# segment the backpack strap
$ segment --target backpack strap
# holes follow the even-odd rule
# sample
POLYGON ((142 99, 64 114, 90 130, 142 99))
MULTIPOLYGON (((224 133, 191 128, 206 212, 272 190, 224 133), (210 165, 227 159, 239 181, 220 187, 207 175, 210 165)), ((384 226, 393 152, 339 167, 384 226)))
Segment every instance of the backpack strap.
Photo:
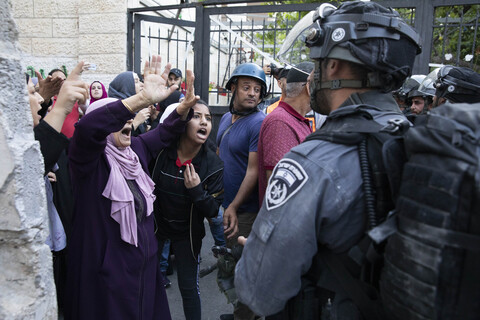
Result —
POLYGON ((218 148, 220 147, 221 143, 221 142, 226 134, 229 132, 232 127, 234 123, 231 123, 226 129, 222 135, 221 136, 218 142, 218 148))

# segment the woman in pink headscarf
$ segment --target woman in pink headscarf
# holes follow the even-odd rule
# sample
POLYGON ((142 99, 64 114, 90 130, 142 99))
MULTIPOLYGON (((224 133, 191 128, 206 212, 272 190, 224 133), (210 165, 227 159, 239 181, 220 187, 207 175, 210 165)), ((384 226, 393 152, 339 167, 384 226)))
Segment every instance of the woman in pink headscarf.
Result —
POLYGON ((171 319, 168 304, 157 262, 157 242, 155 237, 153 215, 154 185, 148 174, 148 163, 179 134, 184 131, 186 123, 191 116, 190 108, 195 105, 198 98, 193 94, 193 73, 189 71, 189 96, 163 124, 139 137, 131 137, 132 119, 136 112, 165 98, 177 88, 165 88, 170 65, 166 67, 164 73, 160 72, 160 57, 154 56, 151 65, 147 64, 145 68, 145 87, 141 92, 123 100, 107 98, 94 102, 77 125, 69 150, 70 169, 76 202, 73 220, 73 228, 69 243, 69 257, 65 319, 171 319))
POLYGON ((99 81, 94 81, 90 86, 89 92, 90 94, 90 104, 101 99, 107 98, 108 96, 107 92, 104 85, 99 81))

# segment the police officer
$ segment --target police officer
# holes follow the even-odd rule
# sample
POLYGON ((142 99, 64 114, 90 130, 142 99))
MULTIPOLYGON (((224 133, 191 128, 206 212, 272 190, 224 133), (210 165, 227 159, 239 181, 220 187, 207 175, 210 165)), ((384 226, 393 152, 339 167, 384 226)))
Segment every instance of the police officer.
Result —
POLYGON ((399 89, 393 91, 392 94, 400 108, 405 114, 411 114, 412 110, 410 109, 411 103, 411 95, 409 95, 412 91, 417 90, 422 82, 426 77, 425 75, 412 75, 405 80, 402 85, 399 89))
POLYGON ((437 79, 437 75, 440 68, 437 68, 432 71, 421 81, 420 85, 417 90, 424 96, 428 97, 429 102, 428 109, 427 111, 431 111, 433 108, 433 100, 435 96, 436 89, 435 88, 435 83, 437 79))
POLYGON ((419 90, 420 85, 426 77, 426 75, 414 75, 407 79, 405 83, 411 90, 408 90, 406 102, 409 107, 410 113, 414 115, 425 114, 431 106, 433 98, 433 95, 427 94, 419 90))
POLYGON ((480 75, 471 69, 464 67, 457 67, 449 65, 441 67, 437 74, 437 78, 435 82, 435 86, 436 90, 433 105, 435 107, 440 105, 448 101, 454 103, 473 103, 480 102, 480 75))
MULTIPOLYGON (((322 252, 346 255, 362 237, 366 229, 367 220, 358 144, 346 144, 332 138, 341 136, 348 140, 350 131, 355 131, 358 124, 384 125, 391 118, 405 119, 390 93, 392 89, 398 88, 411 73, 415 57, 420 51, 418 34, 401 19, 398 13, 373 2, 346 2, 337 9, 329 4, 322 4, 315 12, 304 17, 307 21, 306 26, 293 29, 306 32, 306 37, 290 33, 284 43, 293 43, 289 37, 306 38, 306 43, 310 48, 310 57, 316 63, 311 85, 311 102, 313 110, 328 115, 325 124, 304 142, 290 151, 277 165, 273 171, 263 203, 235 271, 235 283, 239 299, 259 315, 275 315, 279 319, 373 319, 368 315, 362 315, 363 311, 350 295, 350 290, 344 288, 326 263, 318 263, 317 256, 322 252), (322 135, 322 140, 314 138, 322 135)), ((290 55, 303 51, 297 47, 290 55)))

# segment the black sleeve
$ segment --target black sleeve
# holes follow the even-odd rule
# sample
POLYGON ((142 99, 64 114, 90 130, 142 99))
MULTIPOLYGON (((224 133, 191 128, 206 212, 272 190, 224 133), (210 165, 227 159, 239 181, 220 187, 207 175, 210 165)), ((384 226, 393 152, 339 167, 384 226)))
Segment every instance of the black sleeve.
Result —
POLYGON ((40 121, 40 123, 34 128, 34 132, 35 140, 39 141, 40 145, 40 149, 44 160, 45 170, 45 174, 52 170, 53 167, 58 160, 62 151, 68 147, 69 140, 66 136, 52 128, 49 124, 44 121, 40 121))
POLYGON ((37 112, 41 117, 42 119, 46 116, 48 109, 53 103, 53 99, 49 99, 51 100, 42 103, 41 106, 41 110, 37 112))
POLYGON ((156 128, 159 124, 159 121, 161 117, 160 114, 159 114, 156 119, 155 118, 152 122, 151 120, 150 126, 151 126, 150 130, 152 130, 156 128))

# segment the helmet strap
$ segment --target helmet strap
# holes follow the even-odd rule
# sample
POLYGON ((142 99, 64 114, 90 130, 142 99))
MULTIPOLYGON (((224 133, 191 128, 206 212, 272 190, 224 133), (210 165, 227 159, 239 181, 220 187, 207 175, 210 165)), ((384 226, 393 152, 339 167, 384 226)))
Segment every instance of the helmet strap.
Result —
POLYGON ((320 89, 329 89, 334 90, 344 88, 365 88, 365 85, 366 81, 359 80, 343 79, 336 79, 338 80, 322 81, 320 85, 320 89))
POLYGON ((255 107, 249 110, 250 111, 242 112, 237 111, 233 108, 231 109, 231 113, 236 115, 243 116, 247 116, 251 114, 259 111, 258 108, 259 107, 255 107))
POLYGON ((371 72, 367 74, 367 78, 362 80, 354 79, 341 79, 326 81, 322 81, 320 87, 322 89, 329 89, 334 90, 344 88, 377 88, 381 87, 381 81, 380 76, 378 72, 371 72))
POLYGON ((323 60, 314 60, 315 65, 313 77, 312 81, 310 83, 310 103, 312 110, 318 113, 322 113, 320 107, 317 103, 316 99, 317 91, 321 89, 322 80, 322 68, 321 70, 323 60))

